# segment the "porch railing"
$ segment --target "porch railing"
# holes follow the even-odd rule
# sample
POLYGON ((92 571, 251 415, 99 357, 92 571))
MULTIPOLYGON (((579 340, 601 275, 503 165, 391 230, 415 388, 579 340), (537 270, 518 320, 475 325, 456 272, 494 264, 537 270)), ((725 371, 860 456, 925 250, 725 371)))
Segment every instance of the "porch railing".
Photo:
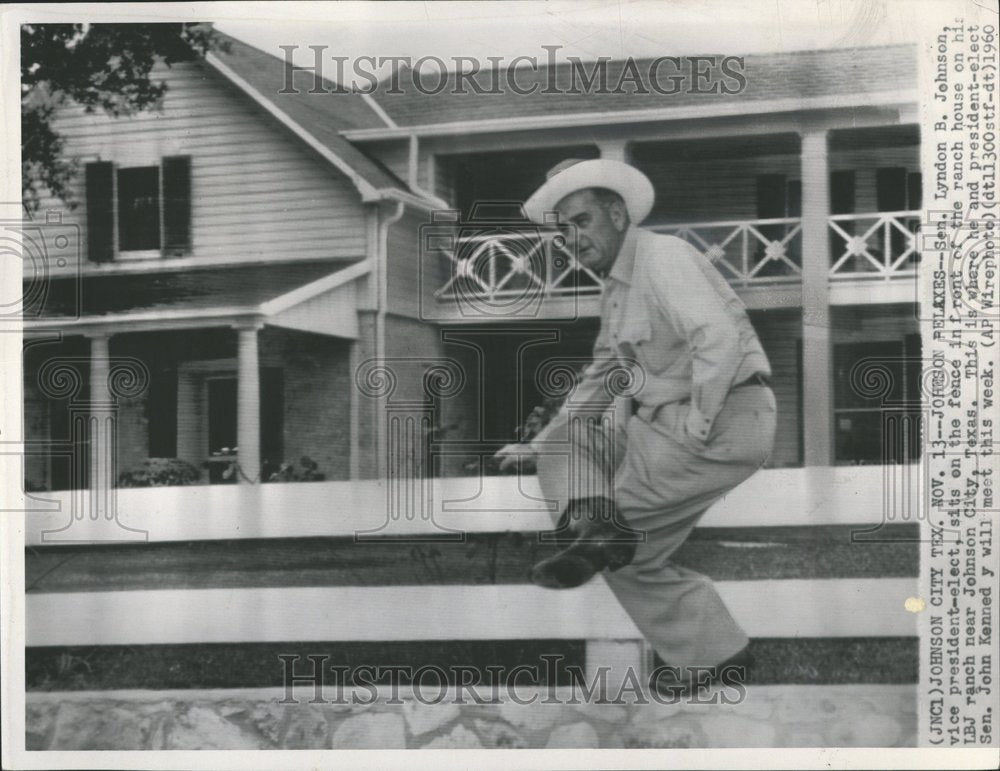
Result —
POLYGON ((603 284, 598 276, 577 261, 564 236, 558 233, 528 229, 522 230, 504 228, 489 232, 458 236, 455 248, 442 251, 450 263, 451 275, 443 287, 435 293, 438 298, 478 298, 492 300, 529 295, 554 295, 599 292, 603 284))
MULTIPOLYGON (((603 284, 599 276, 577 262, 567 238, 554 232, 502 228, 458 237, 453 248, 443 251, 450 264, 450 277, 435 295, 439 298, 472 298, 493 300, 530 295, 547 296, 598 292, 603 284)), ((761 219, 658 225, 650 229, 682 238, 701 251, 734 286, 745 287, 801 281, 802 257, 802 222, 800 218, 761 219)), ((836 215, 828 216, 831 258, 830 279, 835 280, 863 278, 886 279, 914 276, 919 257, 916 239, 920 218, 919 212, 902 211, 836 215)))
POLYGON ((917 233, 920 222, 920 213, 912 211, 833 215, 828 218, 831 246, 831 259, 830 276, 831 280, 866 278, 886 280, 914 275, 920 257, 917 245, 917 233))
POLYGON ((740 286, 797 281, 801 275, 802 237, 801 219, 796 218, 767 219, 713 222, 657 226, 652 230, 677 236, 691 243, 709 259, 732 284, 740 286))

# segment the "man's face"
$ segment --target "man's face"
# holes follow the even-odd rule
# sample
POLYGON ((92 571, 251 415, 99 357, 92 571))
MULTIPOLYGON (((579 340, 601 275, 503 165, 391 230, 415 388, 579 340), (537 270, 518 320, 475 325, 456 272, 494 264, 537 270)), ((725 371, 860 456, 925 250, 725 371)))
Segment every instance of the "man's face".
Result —
POLYGON ((576 229, 579 262, 588 268, 600 274, 605 274, 613 265, 617 257, 629 223, 625 208, 620 200, 602 204, 592 189, 586 189, 568 195, 556 204, 560 223, 572 223, 576 229))

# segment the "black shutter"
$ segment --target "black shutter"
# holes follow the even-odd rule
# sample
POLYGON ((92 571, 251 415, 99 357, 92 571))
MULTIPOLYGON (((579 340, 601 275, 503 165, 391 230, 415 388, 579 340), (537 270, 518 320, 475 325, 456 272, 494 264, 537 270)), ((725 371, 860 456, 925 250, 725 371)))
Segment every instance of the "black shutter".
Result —
POLYGON ((175 256, 190 254, 191 250, 191 156, 164 156, 162 164, 163 218, 163 254, 175 256))
POLYGON ((840 170, 830 173, 830 200, 831 214, 849 214, 855 212, 855 200, 856 176, 854 170, 840 170))
POLYGON ((87 237, 88 259, 94 262, 108 262, 114 259, 114 166, 110 161, 87 163, 85 177, 88 233, 87 237))

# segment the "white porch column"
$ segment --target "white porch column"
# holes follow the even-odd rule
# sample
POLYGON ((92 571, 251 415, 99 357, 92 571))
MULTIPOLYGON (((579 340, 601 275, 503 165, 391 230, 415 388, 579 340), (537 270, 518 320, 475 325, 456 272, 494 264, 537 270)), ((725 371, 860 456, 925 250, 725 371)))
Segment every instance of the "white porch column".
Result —
POLYGON ((88 483, 91 519, 103 521, 114 516, 109 500, 115 484, 115 458, 112 396, 109 390, 110 362, 109 335, 99 334, 90 337, 89 411, 87 418, 89 424, 88 483))
POLYGON ((239 483, 244 484, 257 481, 261 471, 260 426, 260 382, 258 337, 259 325, 238 328, 237 442, 239 465, 243 472, 239 477, 239 483))
POLYGON ((830 208, 829 173, 826 129, 803 133, 801 153, 802 203, 802 348, 804 462, 806 466, 823 466, 833 464, 833 377, 829 291, 830 245, 828 221, 830 208))
POLYGON ((601 159, 614 160, 629 163, 631 155, 629 151, 629 145, 627 140, 613 139, 607 139, 598 141, 598 145, 601 159))

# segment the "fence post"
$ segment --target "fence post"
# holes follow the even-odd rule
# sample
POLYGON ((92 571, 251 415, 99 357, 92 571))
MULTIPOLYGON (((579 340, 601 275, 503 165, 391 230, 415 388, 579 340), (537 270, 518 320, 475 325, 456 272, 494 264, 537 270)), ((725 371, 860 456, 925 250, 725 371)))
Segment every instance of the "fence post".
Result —
POLYGON ((599 687, 595 695, 599 701, 613 700, 623 689, 627 692, 636 686, 645 688, 650 669, 649 663, 651 655, 648 643, 641 640, 587 640, 585 650, 585 675, 588 688, 598 682, 599 687))

